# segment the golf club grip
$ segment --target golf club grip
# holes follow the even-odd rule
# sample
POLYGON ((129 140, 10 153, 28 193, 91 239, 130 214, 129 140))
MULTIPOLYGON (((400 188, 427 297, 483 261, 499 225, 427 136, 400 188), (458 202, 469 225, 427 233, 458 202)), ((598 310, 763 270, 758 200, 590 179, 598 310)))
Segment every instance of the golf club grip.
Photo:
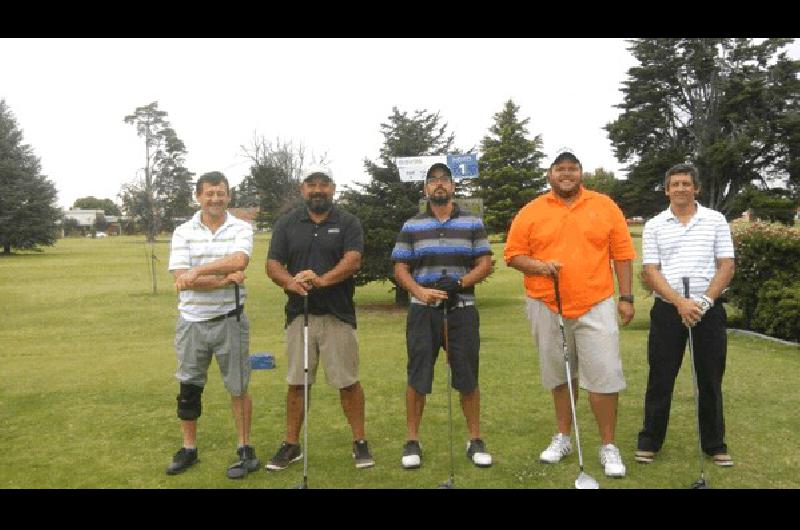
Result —
POLYGON ((682 280, 684 288, 684 297, 689 299, 690 295, 690 281, 689 277, 682 277, 682 280))
POLYGON ((238 283, 234 282, 235 302, 235 308, 237 312, 236 319, 237 317, 237 321, 240 321, 240 316, 239 312, 241 307, 240 302, 240 287, 238 283))
POLYGON ((558 277, 557 272, 553 274, 554 289, 558 310, 559 315, 563 314, 562 313, 562 305, 559 288, 558 277))
POLYGON ((308 294, 306 293, 307 294, 303 296, 304 314, 304 324, 307 328, 308 325, 309 315, 309 309, 308 294))

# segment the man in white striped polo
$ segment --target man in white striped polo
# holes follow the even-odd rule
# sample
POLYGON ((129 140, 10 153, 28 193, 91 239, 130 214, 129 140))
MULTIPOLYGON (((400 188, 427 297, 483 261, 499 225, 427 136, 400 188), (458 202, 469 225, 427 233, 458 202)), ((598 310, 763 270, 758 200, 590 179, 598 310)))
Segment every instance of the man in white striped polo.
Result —
POLYGON ((253 248, 253 232, 250 224, 238 219, 226 211, 230 200, 228 181, 221 172, 210 172, 201 176, 196 183, 196 198, 202 209, 189 221, 179 226, 173 233, 169 265, 180 299, 175 341, 178 363, 176 377, 180 384, 177 409, 183 437, 183 445, 165 472, 169 475, 181 473, 197 462, 196 434, 197 420, 201 414, 201 398, 212 356, 216 356, 226 390, 230 393, 239 444, 237 451, 238 461, 226 469, 228 478, 240 478, 259 468, 259 461, 249 441, 253 402, 247 392, 250 375, 249 352, 249 323, 243 311, 245 271, 253 248))
POLYGON ((641 463, 652 462, 665 440, 674 385, 682 360, 688 336, 688 327, 692 327, 695 363, 699 393, 699 418, 702 450, 719 466, 733 466, 726 443, 723 410, 722 381, 725 369, 727 345, 725 309, 719 298, 734 276, 734 250, 729 226, 721 213, 701 206, 695 199, 700 191, 700 182, 697 169, 690 164, 679 164, 666 171, 664 187, 671 206, 645 224, 642 241, 644 278, 656 296, 650 315, 651 320, 648 342, 649 373, 645 400, 643 428, 639 434, 635 460, 641 463), (690 296, 685 298, 682 280, 685 276, 690 279, 690 296))

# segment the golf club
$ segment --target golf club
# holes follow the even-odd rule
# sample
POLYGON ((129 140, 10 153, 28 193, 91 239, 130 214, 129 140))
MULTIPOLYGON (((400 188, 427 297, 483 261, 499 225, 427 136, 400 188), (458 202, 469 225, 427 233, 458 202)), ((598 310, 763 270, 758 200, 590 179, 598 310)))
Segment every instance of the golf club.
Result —
MULTIPOLYGON (((249 363, 249 358, 243 355, 241 341, 241 317, 240 288, 239 284, 234 282, 235 304, 237 327, 237 342, 236 340, 240 378, 240 398, 242 398, 239 405, 240 411, 240 427, 244 432, 246 428, 245 417, 245 400, 243 399, 245 391, 244 384, 244 368, 243 360, 249 363)), ((240 465, 246 469, 246 461, 243 456, 241 460, 228 468, 233 469, 240 465)), ((244 443, 249 444, 249 439, 246 439, 244 443)))
POLYGON ((308 489, 308 484, 307 480, 308 474, 308 465, 307 461, 308 453, 308 323, 309 317, 308 292, 303 296, 304 312, 303 338, 304 354, 304 412, 303 429, 304 433, 303 450, 303 482, 296 489, 308 489))
MULTIPOLYGON (((454 489, 454 464, 453 441, 452 408, 452 378, 450 364, 450 357, 448 335, 448 302, 446 299, 443 303, 443 336, 445 352, 448 396, 448 421, 449 435, 450 457, 450 474, 448 480, 440 485, 439 489, 454 489)), ((446 270, 443 270, 441 275, 446 276, 446 270)))
POLYGON ((558 321, 562 339, 564 358, 566 366, 567 383, 569 391, 572 419, 575 432, 576 442, 578 453, 580 472, 574 483, 576 489, 599 489, 599 485, 596 480, 585 472, 583 462, 579 431, 576 412, 571 372, 569 363, 568 348, 563 319, 562 312, 562 306, 559 288, 557 272, 553 274, 554 287, 558 310, 558 321))
MULTIPOLYGON (((710 489, 704 475, 704 462, 701 439, 699 412, 699 396, 696 371, 694 357, 692 326, 687 326, 688 332, 688 339, 692 376, 696 415, 696 422, 698 445, 698 453, 700 465, 700 478, 690 486, 691 489, 710 489)), ((683 277, 682 280, 684 288, 684 297, 690 298, 690 279, 687 277, 683 277)))

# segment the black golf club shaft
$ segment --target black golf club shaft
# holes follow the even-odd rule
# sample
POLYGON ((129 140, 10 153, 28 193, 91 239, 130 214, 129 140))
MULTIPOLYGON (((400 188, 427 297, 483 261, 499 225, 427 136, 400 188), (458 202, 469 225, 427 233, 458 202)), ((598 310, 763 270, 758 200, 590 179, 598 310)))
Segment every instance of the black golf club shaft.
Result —
MULTIPOLYGON (((450 360, 448 320, 448 300, 443 301, 443 333, 444 347, 446 355, 447 385, 448 393, 448 421, 449 435, 450 457, 450 475, 447 483, 447 487, 452 488, 454 484, 454 462, 453 439, 452 410, 452 376, 450 360)), ((446 269, 443 268, 442 275, 446 277, 446 269)))
POLYGON ((304 424, 303 428, 304 432, 303 453, 303 465, 304 465, 302 489, 308 488, 308 395, 308 335, 309 311, 308 292, 303 296, 304 312, 303 340, 304 350, 304 424))
MULTIPOLYGON (((699 413, 699 393, 697 379, 693 341, 692 326, 687 325, 688 335, 688 339, 693 386, 693 391, 695 403, 696 417, 696 423, 698 446, 698 454, 700 466, 700 478, 692 487, 694 488, 705 487, 706 483, 704 475, 704 461, 702 447, 699 413)), ((685 298, 690 298, 690 278, 684 276, 682 280, 684 288, 684 294, 685 298)))

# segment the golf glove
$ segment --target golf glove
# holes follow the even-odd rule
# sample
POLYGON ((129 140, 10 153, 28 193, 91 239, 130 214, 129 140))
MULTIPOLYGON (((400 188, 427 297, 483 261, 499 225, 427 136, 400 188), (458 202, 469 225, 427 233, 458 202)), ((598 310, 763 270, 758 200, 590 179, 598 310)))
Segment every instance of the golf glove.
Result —
POLYGON ((711 307, 713 307, 714 303, 713 299, 704 294, 702 295, 693 295, 691 298, 700 305, 701 311, 701 319, 711 307))
POLYGON ((434 288, 440 290, 447 292, 448 296, 447 304, 449 309, 455 307, 458 301, 458 294, 462 291, 462 287, 455 278, 448 276, 443 276, 438 279, 434 285, 434 288))

